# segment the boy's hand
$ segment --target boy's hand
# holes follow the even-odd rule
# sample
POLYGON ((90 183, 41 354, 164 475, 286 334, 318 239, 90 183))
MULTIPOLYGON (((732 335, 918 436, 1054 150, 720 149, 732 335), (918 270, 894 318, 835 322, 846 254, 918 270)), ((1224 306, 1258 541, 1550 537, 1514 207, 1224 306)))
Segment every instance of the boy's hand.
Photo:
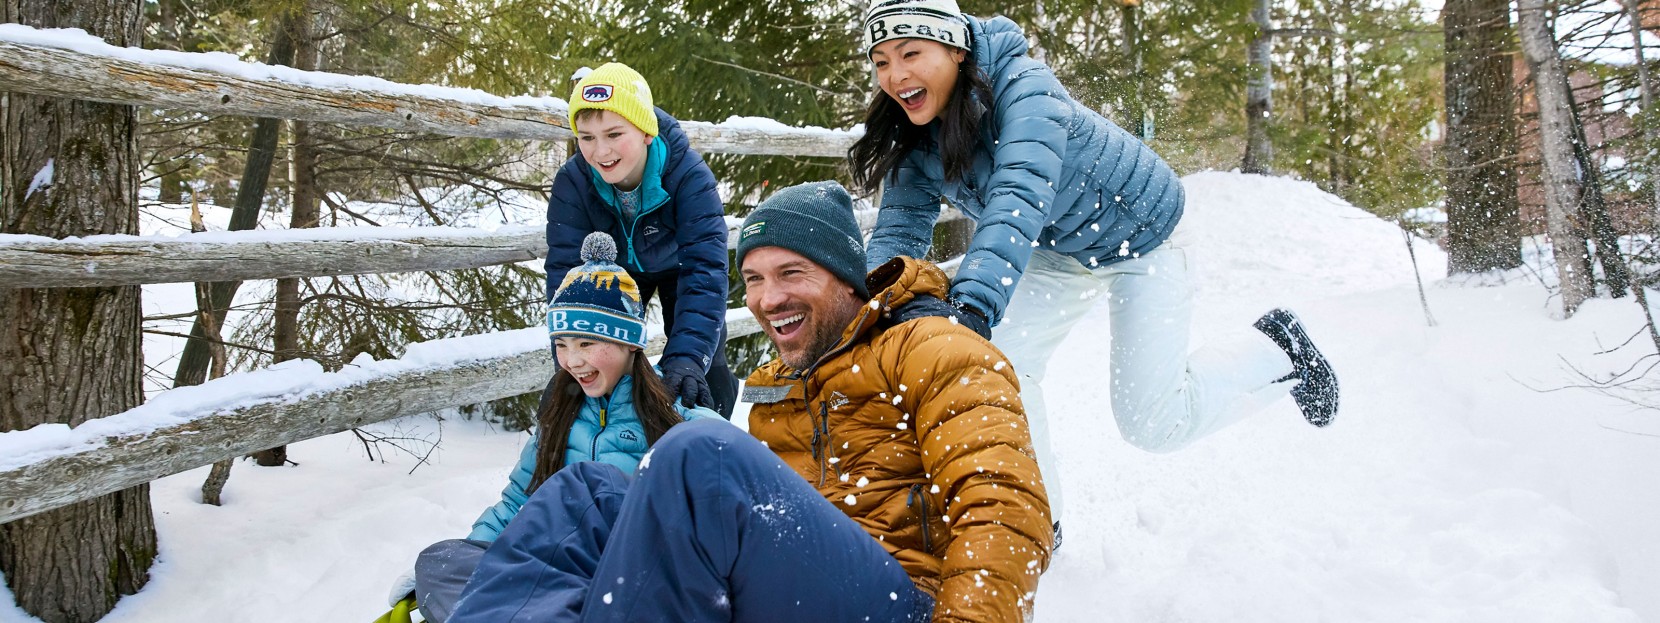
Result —
POLYGON ((715 403, 705 377, 705 373, 701 366, 687 357, 674 357, 661 360, 659 364, 665 385, 688 407, 702 406, 712 410, 716 409, 715 403))

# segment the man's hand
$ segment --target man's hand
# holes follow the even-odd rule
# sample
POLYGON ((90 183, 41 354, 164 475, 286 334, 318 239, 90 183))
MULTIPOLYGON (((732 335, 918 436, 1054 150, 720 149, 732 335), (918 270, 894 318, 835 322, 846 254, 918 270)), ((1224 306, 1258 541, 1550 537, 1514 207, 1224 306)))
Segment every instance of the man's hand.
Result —
POLYGON ((954 319, 958 323, 974 331, 989 341, 991 334, 990 325, 987 315, 971 304, 953 298, 943 300, 937 297, 928 295, 920 295, 894 309, 889 315, 893 322, 897 324, 920 318, 934 316, 954 319))
POLYGON ((673 357, 661 360, 659 364, 665 385, 688 407, 702 406, 712 410, 716 409, 715 402, 709 389, 703 368, 688 357, 673 357))

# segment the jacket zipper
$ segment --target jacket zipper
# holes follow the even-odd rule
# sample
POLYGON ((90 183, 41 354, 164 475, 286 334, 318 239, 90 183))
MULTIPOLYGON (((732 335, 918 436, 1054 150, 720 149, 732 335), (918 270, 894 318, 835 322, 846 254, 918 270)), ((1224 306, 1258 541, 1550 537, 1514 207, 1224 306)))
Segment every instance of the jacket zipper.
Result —
POLYGON ((906 501, 907 505, 911 505, 914 500, 920 503, 921 529, 922 533, 924 550, 931 554, 932 552, 931 539, 929 531, 928 505, 926 495, 922 490, 924 484, 920 483, 911 486, 906 501))
POLYGON ((821 402, 821 412, 819 422, 814 423, 813 445, 815 458, 819 460, 820 476, 818 484, 819 489, 823 487, 825 477, 829 469, 828 457, 829 458, 828 402, 821 402), (821 450, 821 440, 823 445, 821 450))
POLYGON ((597 452, 597 445, 603 432, 604 432, 608 424, 607 414, 608 408, 608 397, 606 403, 601 405, 599 415, 600 427, 595 433, 591 445, 590 460, 594 461, 598 461, 597 452))
MULTIPOLYGON (((628 225, 626 234, 628 255, 628 261, 635 269, 641 272, 645 272, 638 259, 635 246, 634 236, 634 232, 637 227, 638 221, 644 213, 636 213, 634 218, 628 225)), ((619 216, 622 216, 620 206, 618 209, 619 216)))
MULTIPOLYGON (((629 263, 638 271, 645 272, 638 259, 635 246, 634 235, 639 220, 644 216, 659 209, 671 199, 665 189, 665 198, 654 205, 649 207, 642 207, 628 224, 625 229, 629 263)), ((611 206, 616 210, 620 220, 623 215, 620 204, 622 200, 617 196, 621 191, 612 186, 613 197, 617 197, 617 203, 611 206)), ((646 182, 642 179, 639 189, 643 200, 645 196, 644 187, 646 182)))
MULTIPOLYGON (((817 487, 822 488, 827 470, 827 447, 821 447, 821 441, 828 445, 828 403, 821 400, 821 410, 820 421, 814 423, 812 444, 815 458, 820 468, 820 477, 817 487)), ((809 381, 811 375, 821 363, 831 358, 852 345, 853 340, 847 340, 837 345, 806 369, 795 373, 792 378, 802 380, 804 393, 808 393, 805 386, 809 381)), ((872 307, 865 304, 864 310, 855 322, 862 323, 872 307)), ((886 307, 886 301, 889 295, 885 295, 883 302, 878 308, 886 307)))

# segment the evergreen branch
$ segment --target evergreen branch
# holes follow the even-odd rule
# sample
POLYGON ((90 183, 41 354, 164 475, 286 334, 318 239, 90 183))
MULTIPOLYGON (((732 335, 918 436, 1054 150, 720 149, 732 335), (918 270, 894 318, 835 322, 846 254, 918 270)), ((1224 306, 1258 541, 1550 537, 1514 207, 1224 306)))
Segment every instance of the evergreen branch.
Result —
POLYGON ((783 81, 812 89, 826 95, 835 96, 840 94, 828 89, 786 76, 755 69, 745 67, 731 63, 712 59, 696 54, 691 54, 693 58, 714 64, 774 78, 783 81))

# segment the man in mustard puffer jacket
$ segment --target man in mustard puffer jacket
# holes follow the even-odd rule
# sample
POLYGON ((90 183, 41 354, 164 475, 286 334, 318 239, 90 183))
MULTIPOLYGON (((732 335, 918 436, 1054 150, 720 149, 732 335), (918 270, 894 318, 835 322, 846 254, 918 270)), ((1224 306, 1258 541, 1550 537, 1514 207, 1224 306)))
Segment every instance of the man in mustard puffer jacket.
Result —
POLYGON ((1049 563, 1053 536, 1047 499, 1021 408, 1016 377, 996 348, 969 329, 937 316, 897 323, 889 313, 916 299, 942 296, 949 281, 937 267, 901 256, 864 277, 864 253, 846 191, 832 181, 784 188, 747 216, 736 251, 749 307, 780 356, 751 375, 745 393, 751 436, 721 422, 688 422, 670 430, 641 462, 632 480, 613 466, 579 462, 548 478, 486 554, 457 607, 452 623, 495 621, 1019 621, 1030 618, 1039 576, 1049 563))
MULTIPOLYGON (((817 213, 851 214, 850 200, 838 184, 827 182, 782 190, 748 217, 737 250, 748 305, 782 355, 748 377, 743 400, 755 403, 749 415, 750 431, 883 546, 902 565, 917 587, 937 599, 933 620, 1016 621, 1026 612, 1053 543, 1047 496, 1034 458, 1014 372, 996 347, 948 318, 928 317, 891 326, 883 314, 921 297, 944 297, 950 279, 935 265, 901 256, 870 272, 869 296, 848 284, 858 273, 823 275, 824 284, 798 273, 800 260, 819 253, 820 272, 836 273, 834 255, 817 248, 812 232, 826 228, 817 213)), ((834 249, 856 259, 850 244, 834 249)))

